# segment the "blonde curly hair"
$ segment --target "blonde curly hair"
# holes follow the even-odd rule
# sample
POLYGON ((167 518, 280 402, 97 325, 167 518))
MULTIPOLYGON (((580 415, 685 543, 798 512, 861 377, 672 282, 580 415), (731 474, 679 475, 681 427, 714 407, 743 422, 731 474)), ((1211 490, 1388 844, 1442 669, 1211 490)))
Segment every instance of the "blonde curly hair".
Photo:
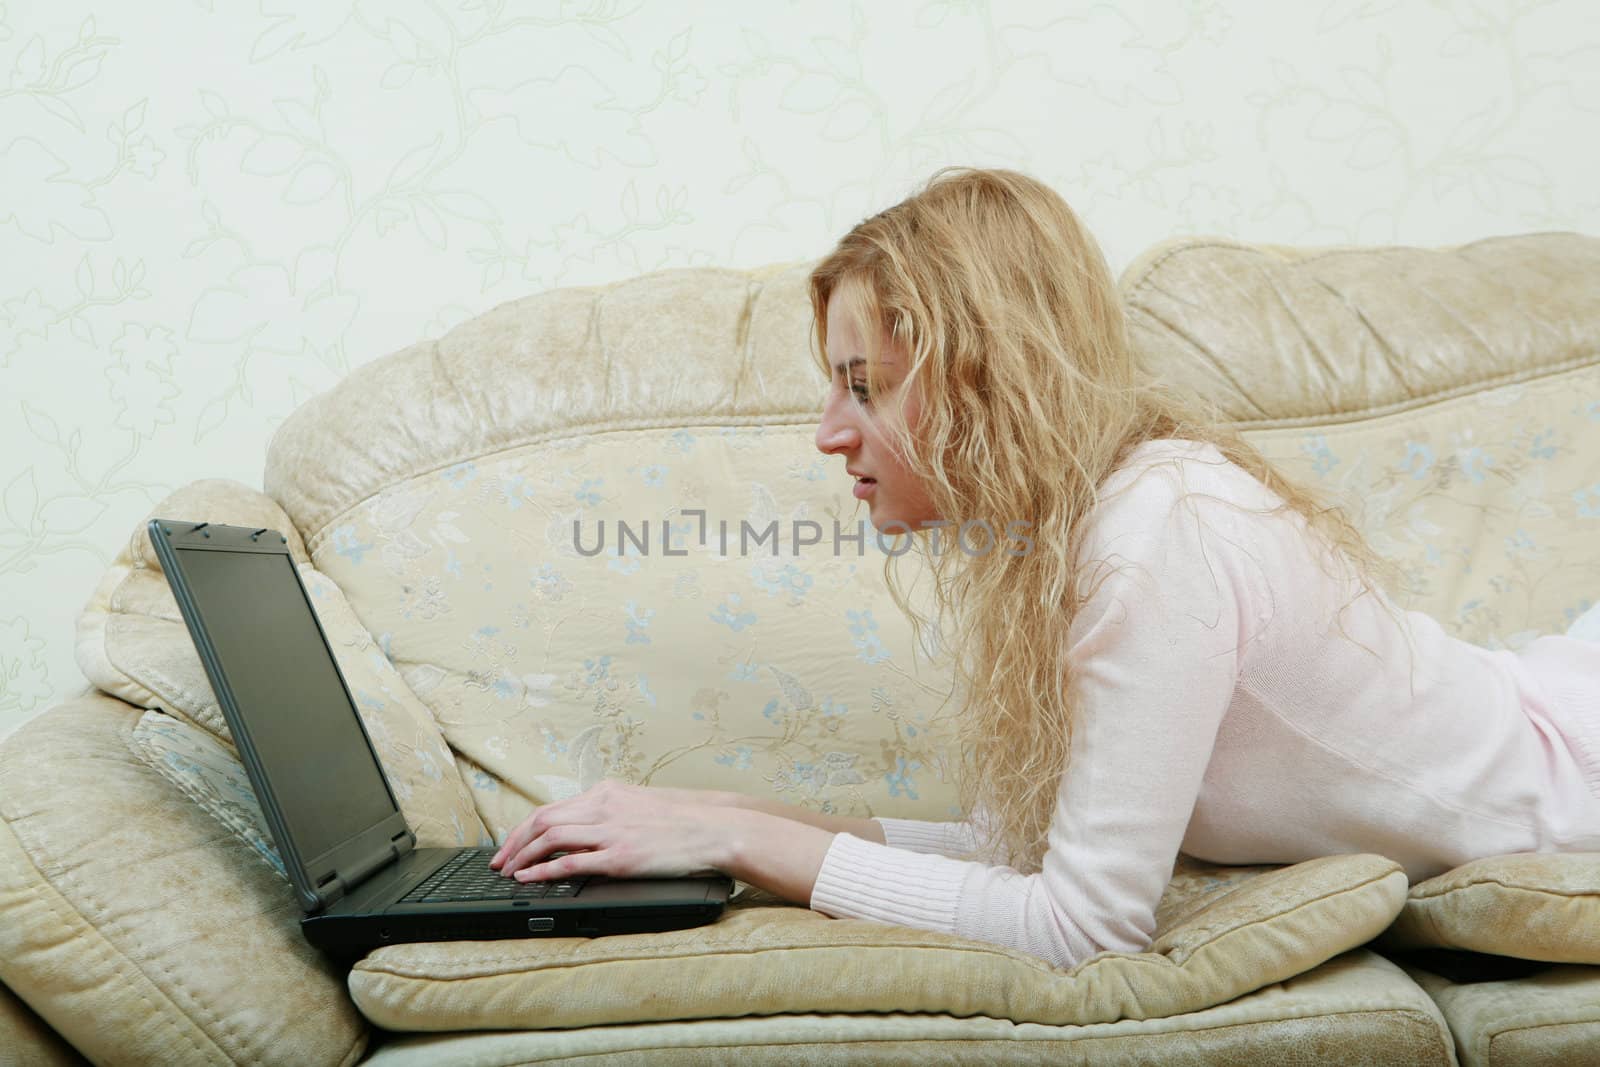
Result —
POLYGON ((1040 871, 1060 779, 1070 757, 1073 720, 1072 675, 1066 654, 1068 629, 1090 591, 1079 589, 1079 550, 1101 485, 1141 442, 1169 437, 1210 443, 1278 496, 1346 555, 1368 593, 1376 576, 1397 577, 1339 508, 1285 479, 1204 401, 1166 389, 1141 365, 1129 345, 1121 296, 1099 246, 1061 196, 1039 181, 1012 170, 945 167, 908 199, 857 224, 809 274, 817 364, 830 376, 826 331, 829 298, 847 289, 857 332, 866 341, 868 392, 881 395, 877 366, 883 338, 910 359, 906 382, 920 390, 922 409, 914 440, 896 404, 879 410, 888 437, 923 481, 938 514, 1027 520, 1034 548, 1026 553, 928 551, 929 529, 907 532, 932 573, 933 616, 917 611, 896 573, 900 550, 886 555, 884 573, 892 598, 910 620, 917 647, 930 623, 951 660, 963 707, 956 720, 960 756, 956 774, 963 810, 974 814, 981 850, 1026 874, 1040 871))

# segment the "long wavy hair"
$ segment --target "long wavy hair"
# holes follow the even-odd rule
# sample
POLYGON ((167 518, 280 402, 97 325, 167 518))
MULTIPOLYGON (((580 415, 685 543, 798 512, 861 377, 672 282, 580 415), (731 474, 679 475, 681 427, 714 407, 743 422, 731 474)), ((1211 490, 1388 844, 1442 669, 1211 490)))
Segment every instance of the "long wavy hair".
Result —
POLYGON ((918 610, 896 573, 901 544, 884 559, 890 596, 911 621, 916 648, 933 625, 934 647, 949 653, 963 707, 955 718, 960 757, 955 771, 963 810, 974 816, 980 848, 1026 874, 1040 871, 1058 787, 1070 756, 1074 714, 1067 634, 1088 591, 1079 588, 1081 543, 1103 482, 1145 440, 1172 438, 1208 442, 1275 493, 1332 544, 1342 548, 1366 592, 1397 576, 1338 507, 1286 479, 1205 401, 1167 389, 1142 367, 1129 346, 1122 298, 1098 245, 1060 195, 1037 180, 1010 170, 945 167, 908 199, 857 224, 809 274, 809 295, 815 317, 815 357, 825 377, 830 375, 826 330, 829 298, 848 288, 859 334, 865 340, 869 391, 883 397, 877 366, 883 337, 910 361, 905 384, 919 387, 923 410, 913 438, 898 404, 874 405, 892 443, 922 480, 939 515, 1029 521, 1030 552, 929 551, 930 529, 905 532, 932 573, 933 615, 918 610))

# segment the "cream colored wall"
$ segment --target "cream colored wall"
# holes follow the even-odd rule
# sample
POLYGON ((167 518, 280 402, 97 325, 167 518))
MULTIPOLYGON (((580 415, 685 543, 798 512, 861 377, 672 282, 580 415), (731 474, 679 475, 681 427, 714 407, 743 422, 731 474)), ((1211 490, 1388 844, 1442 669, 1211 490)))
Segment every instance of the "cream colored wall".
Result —
POLYGON ((161 2, 0 2, 0 735, 80 688, 73 621, 102 571, 137 522, 169 490, 198 477, 228 477, 259 487, 266 442, 285 414, 356 366, 520 294, 687 265, 747 266, 818 256, 851 224, 899 199, 941 164, 1011 165, 1047 180, 1087 219, 1116 271, 1157 239, 1206 232, 1285 244, 1360 243, 1454 244, 1498 233, 1600 229, 1600 30, 1588 1, 1455 3, 1370 0, 1106 3, 517 3, 504 0, 161 2))

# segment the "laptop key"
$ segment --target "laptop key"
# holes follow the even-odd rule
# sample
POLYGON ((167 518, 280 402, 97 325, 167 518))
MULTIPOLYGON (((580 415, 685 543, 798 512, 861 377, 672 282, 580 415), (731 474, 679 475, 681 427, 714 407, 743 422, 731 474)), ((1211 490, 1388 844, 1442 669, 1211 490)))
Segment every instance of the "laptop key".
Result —
POLYGON ((479 849, 462 852, 409 892, 403 899, 408 902, 443 903, 457 900, 472 901, 505 899, 522 900, 542 898, 548 896, 570 897, 576 894, 587 880, 587 876, 555 882, 518 882, 487 866, 492 851, 479 849))

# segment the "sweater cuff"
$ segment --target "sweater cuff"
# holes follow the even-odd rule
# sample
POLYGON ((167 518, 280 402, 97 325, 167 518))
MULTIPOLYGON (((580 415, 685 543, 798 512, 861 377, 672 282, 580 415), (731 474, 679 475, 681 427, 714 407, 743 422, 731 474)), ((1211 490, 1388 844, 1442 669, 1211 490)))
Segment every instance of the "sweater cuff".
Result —
POLYGON ((877 816, 871 816, 880 825, 885 837, 885 844, 889 847, 923 853, 936 853, 947 856, 954 852, 973 848, 975 843, 971 838, 969 827, 960 822, 938 822, 877 816))
POLYGON ((953 933, 957 906, 968 864, 941 856, 907 852, 841 832, 836 833, 815 879, 810 908, 834 917, 863 919, 953 933))

